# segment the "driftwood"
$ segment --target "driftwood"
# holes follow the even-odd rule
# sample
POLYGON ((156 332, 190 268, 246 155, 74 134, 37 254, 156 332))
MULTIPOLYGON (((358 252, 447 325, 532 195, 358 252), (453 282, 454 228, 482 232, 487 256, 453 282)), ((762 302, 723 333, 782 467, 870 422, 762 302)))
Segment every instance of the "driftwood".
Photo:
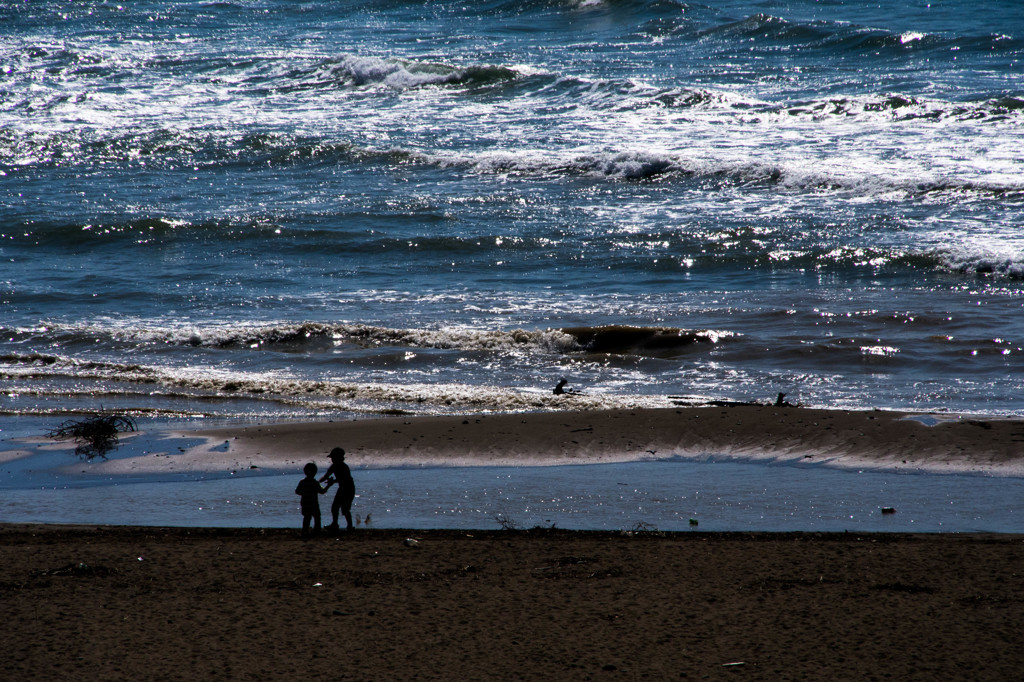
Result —
POLYGON ((131 417, 120 415, 103 415, 98 414, 79 420, 68 420, 46 434, 49 438, 60 439, 74 439, 77 444, 75 453, 90 460, 97 456, 105 458, 107 453, 116 448, 119 442, 119 432, 137 431, 137 425, 131 417))

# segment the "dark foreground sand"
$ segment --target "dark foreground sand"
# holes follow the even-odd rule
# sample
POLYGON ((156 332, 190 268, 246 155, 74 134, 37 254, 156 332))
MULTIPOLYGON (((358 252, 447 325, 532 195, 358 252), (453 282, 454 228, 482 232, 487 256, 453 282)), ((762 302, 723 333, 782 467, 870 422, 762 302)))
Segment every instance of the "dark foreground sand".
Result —
POLYGON ((786 680, 1019 680, 1024 664, 1020 628, 1024 621, 1024 535, 745 534, 622 534, 554 531, 357 531, 348 537, 301 540, 296 531, 27 526, 0 525, 0 611, 5 616, 0 679, 538 680, 735 679, 786 680))

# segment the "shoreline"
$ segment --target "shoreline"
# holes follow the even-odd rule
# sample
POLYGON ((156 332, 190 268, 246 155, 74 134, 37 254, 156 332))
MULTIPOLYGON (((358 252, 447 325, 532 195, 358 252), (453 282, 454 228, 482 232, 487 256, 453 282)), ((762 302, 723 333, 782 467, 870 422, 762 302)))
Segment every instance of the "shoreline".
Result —
POLYGON ((487 528, 496 510, 507 509, 526 527, 552 525, 570 528, 623 529, 642 521, 660 529, 686 530, 689 520, 698 519, 702 530, 961 532, 1020 532, 1019 508, 1024 422, 1018 419, 982 419, 963 416, 740 405, 645 410, 370 418, 265 424, 239 423, 203 429, 149 422, 104 460, 85 462, 72 454, 73 443, 34 438, 24 457, 6 461, 4 485, 11 490, 9 522, 124 522, 148 525, 248 527, 257 517, 256 526, 289 527, 295 520, 294 480, 309 460, 326 469, 326 455, 335 445, 345 447, 361 488, 359 510, 387 528, 487 528), (897 509, 882 520, 880 509, 897 509))
POLYGON ((309 461, 323 461, 334 446, 344 447, 351 466, 368 467, 446 466, 530 466, 643 461, 676 457, 697 459, 718 456, 750 460, 815 463, 838 467, 913 472, 1024 476, 1024 420, 1017 418, 977 418, 961 415, 847 410, 738 404, 721 406, 428 416, 382 417, 243 425, 194 430, 166 429, 168 437, 205 441, 176 454, 156 453, 95 463, 95 471, 109 474, 254 468, 294 469, 309 461))
POLYGON ((296 679, 686 679, 741 674, 748 679, 1012 679, 1024 663, 1024 651, 1017 645, 1019 624, 1024 617, 1024 535, 868 533, 635 533, 560 530, 510 531, 361 530, 340 538, 300 539, 297 530, 262 529, 83 527, 0 524, 0 595, 11 623, 0 671, 12 679, 28 676, 69 679, 296 679))

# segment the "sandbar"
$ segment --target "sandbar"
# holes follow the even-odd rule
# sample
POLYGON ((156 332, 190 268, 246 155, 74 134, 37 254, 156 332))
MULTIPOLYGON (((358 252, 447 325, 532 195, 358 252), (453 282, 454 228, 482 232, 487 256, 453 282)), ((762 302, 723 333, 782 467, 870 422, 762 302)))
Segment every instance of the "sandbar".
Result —
POLYGON ((331 448, 344 447, 350 465, 368 467, 579 464, 635 461, 674 457, 728 457, 816 463, 853 468, 1024 476, 1024 420, 944 414, 930 415, 878 410, 865 411, 740 404, 656 409, 585 410, 437 416, 404 416, 240 425, 170 434, 180 438, 202 439, 202 444, 178 453, 152 453, 98 464, 111 473, 259 468, 298 469, 308 460, 324 464, 331 448))

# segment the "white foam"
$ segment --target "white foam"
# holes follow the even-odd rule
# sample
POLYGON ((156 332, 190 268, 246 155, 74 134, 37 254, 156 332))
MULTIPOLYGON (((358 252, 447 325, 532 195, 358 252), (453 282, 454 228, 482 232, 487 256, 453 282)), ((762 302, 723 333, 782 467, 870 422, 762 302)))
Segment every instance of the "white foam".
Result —
POLYGON ((899 353, 899 349, 895 347, 882 345, 877 345, 873 346, 860 346, 861 353, 867 356, 888 357, 892 357, 899 353))
POLYGON ((1012 253, 1007 253, 1006 247, 999 249, 1004 253, 994 252, 988 252, 978 249, 964 246, 961 250, 955 252, 951 251, 941 252, 939 255, 945 267, 954 272, 987 274, 997 276, 1003 276, 1015 278, 1024 278, 1024 251, 1012 253))
MULTIPOLYGON (((204 394, 254 401, 268 401, 300 404, 313 409, 358 412, 388 412, 397 409, 426 414, 437 414, 463 410, 504 411, 508 412, 550 409, 607 409, 619 407, 664 407, 671 404, 666 396, 604 393, 596 391, 557 397, 548 389, 506 387, 450 382, 437 383, 393 382, 353 382, 341 380, 317 380, 296 378, 278 370, 260 373, 207 366, 175 368, 106 362, 83 361, 53 355, 48 361, 8 366, 4 372, 10 376, 38 378, 47 375, 85 380, 97 380, 144 384, 193 390, 204 394)), ((63 389, 54 388, 58 395, 63 389)))

